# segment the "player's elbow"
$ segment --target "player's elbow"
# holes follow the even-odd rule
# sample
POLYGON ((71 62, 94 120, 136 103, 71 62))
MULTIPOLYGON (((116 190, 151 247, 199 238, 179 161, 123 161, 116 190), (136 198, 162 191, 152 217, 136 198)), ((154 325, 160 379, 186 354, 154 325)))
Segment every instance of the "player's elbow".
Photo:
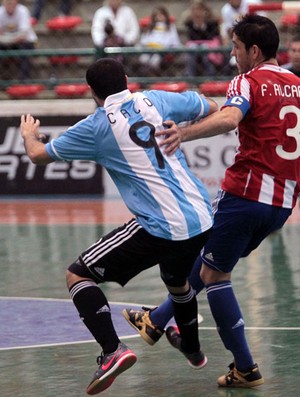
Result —
POLYGON ((216 110, 217 112, 219 108, 217 103, 213 100, 210 99, 208 100, 209 104, 209 113, 207 114, 211 114, 216 112, 216 110))
POLYGON ((223 131, 228 131, 235 130, 238 126, 243 117, 243 115, 241 111, 237 108, 233 107, 227 107, 221 111, 222 121, 223 131))
POLYGON ((226 117, 222 119, 223 125, 224 130, 227 132, 234 130, 238 127, 238 123, 235 119, 228 117, 226 117))
POLYGON ((29 158, 32 163, 36 165, 40 165, 44 164, 42 158, 38 155, 34 153, 27 153, 29 158))
POLYGON ((31 162, 36 165, 44 165, 49 163, 53 161, 50 156, 48 156, 45 152, 37 151, 31 150, 33 151, 27 151, 27 154, 31 162))

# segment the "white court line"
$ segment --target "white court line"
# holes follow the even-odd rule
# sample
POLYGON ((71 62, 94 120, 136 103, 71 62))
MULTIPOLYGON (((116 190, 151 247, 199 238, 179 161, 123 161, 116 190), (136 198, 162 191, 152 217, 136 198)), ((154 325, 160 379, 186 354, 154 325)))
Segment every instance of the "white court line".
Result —
MULTIPOLYGON (((16 346, 14 347, 0 348, 0 351, 5 351, 25 349, 30 349, 50 347, 63 346, 72 345, 76 345, 88 343, 98 343, 94 340, 86 340, 84 341, 78 341, 59 343, 46 344, 34 345, 16 346)), ((276 331, 300 331, 300 327, 245 327, 245 330, 249 330, 276 331)), ((138 334, 134 335, 131 335, 119 337, 120 340, 126 340, 140 337, 142 337, 138 334)), ((217 329, 214 327, 200 327, 197 329, 202 330, 211 330, 215 331, 217 329)))
MULTIPOLYGON (((41 301, 45 301, 64 302, 72 302, 72 299, 57 298, 53 298, 33 297, 25 297, 7 296, 0 296, 0 300, 24 300, 41 301)), ((117 302, 109 301, 109 303, 117 305, 129 305, 137 307, 144 306, 149 308, 153 308, 157 306, 151 305, 149 305, 141 303, 121 302, 117 302)))
MULTIPOLYGON (((71 342, 55 343, 48 344, 32 345, 19 346, 11 347, 0 348, 0 351, 21 350, 19 349, 31 349, 38 348, 51 347, 62 346, 71 345, 75 345, 89 343, 97 343, 93 338, 93 340, 75 341, 71 342)), ((119 337, 120 340, 127 339, 133 339, 141 336, 138 334, 136 335, 131 335, 119 337)))
MULTIPOLYGON (((89 343, 97 343, 94 339, 91 340, 77 341, 58 343, 31 345, 8 347, 0 348, 0 351, 8 351, 13 350, 28 349, 50 347, 71 345, 75 345, 89 343)), ((53 301, 72 302, 72 299, 47 298, 25 297, 10 297, 0 296, 0 300, 22 300, 45 301, 53 301)), ((245 330, 266 331, 300 331, 300 327, 245 327, 245 330)), ((133 306, 138 307, 145 306, 150 308, 155 306, 144 304, 140 304, 128 302, 114 302, 110 301, 109 303, 119 305, 133 306)), ((133 335, 124 336, 120 337, 121 340, 125 339, 133 339, 141 336, 137 334, 133 335)), ((217 327, 199 327, 198 330, 211 330, 215 331, 217 327)), ((203 317, 199 313, 198 318, 199 323, 203 321, 203 317)))

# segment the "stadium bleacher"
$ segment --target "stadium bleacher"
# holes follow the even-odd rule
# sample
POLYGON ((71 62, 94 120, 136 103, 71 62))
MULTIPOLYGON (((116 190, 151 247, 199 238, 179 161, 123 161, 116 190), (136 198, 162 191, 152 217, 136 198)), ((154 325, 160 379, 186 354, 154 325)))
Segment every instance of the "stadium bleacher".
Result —
MULTIPOLYGON (((11 55, 6 51, 0 51, 0 99, 18 98, 17 91, 9 88, 21 84, 30 84, 32 95, 27 95, 26 98, 55 98, 57 94, 56 86, 63 84, 85 84, 84 76, 86 68, 96 57, 113 55, 119 49, 109 49, 102 54, 97 52, 94 47, 91 36, 91 24, 94 13, 103 3, 96 0, 74 0, 71 18, 65 18, 65 26, 63 18, 57 18, 58 0, 46 1, 45 6, 40 22, 34 24, 34 28, 38 36, 38 43, 36 49, 25 53, 31 57, 32 65, 32 80, 24 82, 17 79, 18 61, 13 51, 11 55), (36 89, 31 86, 41 86, 45 89, 36 89)), ((160 81, 181 81, 183 77, 184 62, 183 55, 187 50, 183 48, 181 50, 175 49, 168 52, 178 56, 173 57, 175 61, 169 63, 165 69, 161 71, 161 77, 151 77, 142 75, 138 67, 138 58, 142 50, 138 48, 119 48, 121 53, 126 55, 126 61, 127 72, 131 82, 138 83, 143 88, 160 81)), ((185 42, 184 30, 180 23, 182 13, 189 7, 190 0, 165 0, 164 4, 174 17, 183 43, 185 42)), ((162 5, 160 1, 149 2, 138 0, 127 0, 126 4, 130 5, 137 14, 138 18, 142 20, 149 15, 155 6, 162 5)), ((195 78, 185 79, 191 86, 196 88, 208 78, 204 74, 195 78)), ((226 1, 214 0, 209 3, 216 15, 226 1)), ((291 33, 290 29, 295 29, 295 25, 282 28, 282 44, 285 45, 287 35, 291 33)), ((269 14, 276 23, 280 24, 281 12, 269 14)), ((223 75, 221 69, 216 79, 221 81, 230 79, 230 75, 223 75)), ((31 10, 34 0, 25 0, 21 2, 31 10)), ((225 47, 220 50, 229 53, 231 48, 225 47)), ((25 91, 20 88, 20 98, 25 91)), ((86 95, 86 91, 82 89, 82 96, 86 95)), ((196 49, 189 49, 190 52, 196 49)))

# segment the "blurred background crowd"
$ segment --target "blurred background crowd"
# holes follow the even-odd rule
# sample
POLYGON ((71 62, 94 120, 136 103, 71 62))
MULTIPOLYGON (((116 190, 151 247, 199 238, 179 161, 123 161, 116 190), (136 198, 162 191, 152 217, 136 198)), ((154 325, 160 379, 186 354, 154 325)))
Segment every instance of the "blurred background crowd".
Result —
MULTIPOLYGON (((85 70, 88 64, 96 58, 112 55, 124 63, 129 77, 134 78, 142 84, 160 80, 182 79, 193 85, 208 79, 227 80, 236 73, 235 60, 230 56, 232 24, 242 15, 248 12, 251 5, 270 3, 270 0, 215 0, 211 1, 197 0, 170 0, 149 2, 138 0, 108 0, 104 1, 90 0, 2 0, 0 8, 0 89, 4 92, 13 83, 37 83, 46 84, 47 88, 55 87, 57 83, 70 82, 84 83, 85 70)), ((278 60, 280 64, 300 75, 300 43, 298 13, 292 13, 257 11, 270 17, 278 26, 281 36, 281 49, 278 60)))

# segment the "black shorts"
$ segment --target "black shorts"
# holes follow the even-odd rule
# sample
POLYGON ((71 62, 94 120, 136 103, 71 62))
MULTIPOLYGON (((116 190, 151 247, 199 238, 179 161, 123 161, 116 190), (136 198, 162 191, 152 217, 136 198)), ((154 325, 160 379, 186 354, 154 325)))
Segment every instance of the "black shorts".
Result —
POLYGON ((153 236, 147 232, 139 225, 135 219, 133 219, 121 227, 117 228, 99 240, 80 255, 77 261, 70 266, 69 270, 79 276, 84 277, 91 278, 98 283, 110 281, 114 281, 123 286, 131 279, 144 270, 159 264, 162 279, 167 285, 180 287, 184 285, 196 259, 208 238, 209 232, 208 231, 189 239, 181 241, 173 241, 153 236))

